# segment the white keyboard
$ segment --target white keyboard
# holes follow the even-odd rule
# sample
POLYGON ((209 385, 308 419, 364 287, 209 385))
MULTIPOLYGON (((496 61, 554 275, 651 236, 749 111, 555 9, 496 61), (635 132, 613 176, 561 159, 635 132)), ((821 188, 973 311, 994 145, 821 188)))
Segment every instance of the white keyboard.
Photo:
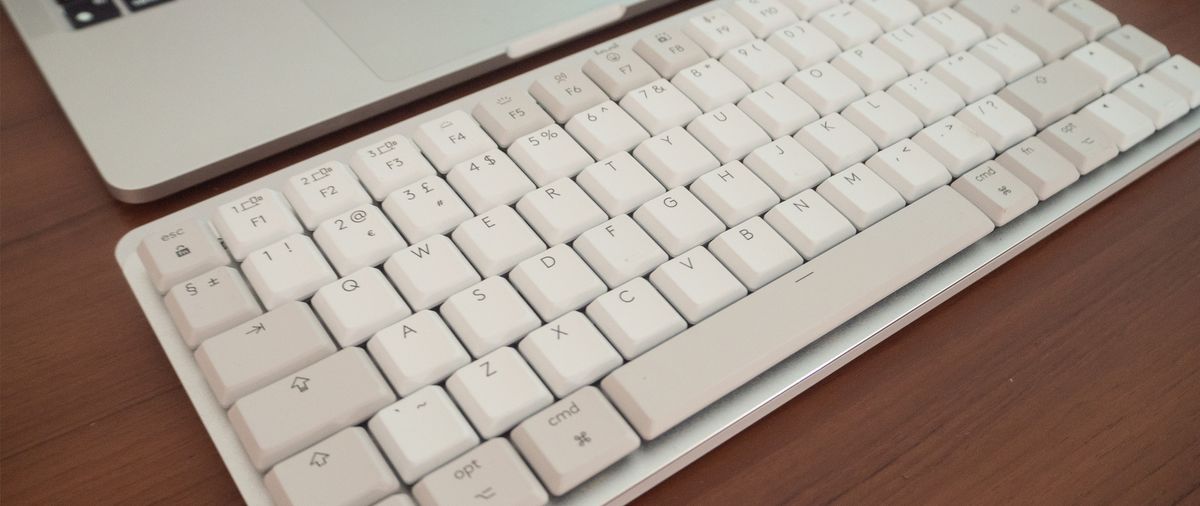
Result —
POLYGON ((1191 142, 1200 127, 1200 67, 1088 0, 857 0, 741 0, 703 5, 456 101, 139 228, 118 244, 117 259, 248 503, 489 505, 626 502, 1191 142))

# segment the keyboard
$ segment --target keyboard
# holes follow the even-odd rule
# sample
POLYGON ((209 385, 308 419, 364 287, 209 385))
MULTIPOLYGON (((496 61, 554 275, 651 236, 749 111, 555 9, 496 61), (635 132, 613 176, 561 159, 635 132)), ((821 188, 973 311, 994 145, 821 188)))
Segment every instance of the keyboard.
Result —
POLYGON ((132 289, 246 501, 255 504, 582 504, 627 502, 1182 149, 1200 136, 1200 67, 1091 1, 965 0, 738 0, 707 3, 474 93, 135 229, 118 242, 116 255, 132 289))

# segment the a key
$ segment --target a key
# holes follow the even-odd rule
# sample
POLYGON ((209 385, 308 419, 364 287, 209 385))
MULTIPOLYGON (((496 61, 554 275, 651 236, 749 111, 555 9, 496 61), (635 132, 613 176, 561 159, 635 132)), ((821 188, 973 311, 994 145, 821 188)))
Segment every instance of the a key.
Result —
POLYGON ((1117 145, 1098 128, 1087 120, 1076 115, 1071 115, 1043 130, 1038 136, 1043 142, 1068 159, 1081 174, 1087 174, 1106 162, 1116 157, 1119 152, 1117 145))
POLYGON ((675 127, 644 141, 633 152, 633 156, 659 181, 664 185, 672 188, 688 184, 704 173, 719 166, 719 161, 689 133, 681 128, 675 127))
POLYGON ((536 188, 535 184, 529 178, 506 154, 498 150, 491 150, 458 164, 446 175, 446 180, 471 209, 476 213, 482 213, 497 207, 514 203, 523 195, 536 188))
POLYGON ((842 112, 842 116, 870 138, 878 146, 885 147, 913 135, 923 127, 921 120, 888 94, 882 91, 877 91, 864 98, 851 104, 842 112))
POLYGON ((732 161, 698 178, 689 188, 693 194, 711 210, 728 226, 733 226, 753 216, 757 216, 765 212, 780 201, 779 197, 761 180, 741 162, 732 161))
POLYGON ((954 116, 944 119, 926 128, 913 137, 913 141, 936 159, 956 178, 984 161, 992 158, 995 153, 992 145, 954 116))
POLYGON ((605 291, 605 285, 578 255, 575 251, 565 244, 560 244, 536 256, 528 259, 517 265, 509 275, 509 279, 536 311, 543 320, 548 321, 581 307, 605 291))
POLYGON ((572 69, 557 72, 536 79, 530 88, 530 93, 554 118, 559 124, 565 122, 576 114, 607 100, 605 93, 582 72, 572 69))
POLYGON ((703 111, 710 111, 722 105, 734 102, 750 93, 751 89, 731 71, 715 59, 708 59, 681 71, 670 82, 686 95, 703 111))
POLYGON ((583 72, 602 89, 613 100, 619 100, 631 90, 644 85, 659 78, 654 69, 644 60, 628 47, 624 47, 617 43, 613 43, 592 49, 593 56, 586 61, 582 68, 583 72))
POLYGON ((205 223, 197 220, 183 221, 172 227, 164 227, 147 235, 138 246, 138 255, 152 281, 159 292, 165 292, 179 282, 219 266, 228 264, 230 259, 205 223))
POLYGON ((309 365, 335 352, 336 347, 308 305, 300 302, 292 302, 245 322, 202 342, 195 352, 196 361, 221 406, 227 407, 241 397, 294 371, 309 365))
POLYGON ((626 359, 635 357, 687 328, 687 323, 679 314, 644 277, 636 277, 602 295, 586 307, 586 314, 626 359))
POLYGON ((383 209, 410 243, 422 240, 433 235, 448 233, 460 223, 470 218, 473 214, 460 197, 451 189, 446 180, 436 176, 429 176, 389 194, 383 203, 383 209))
POLYGON ((990 143, 996 153, 1001 152, 1036 133, 1036 129, 1031 121, 1002 99, 994 95, 989 95, 965 108, 955 116, 967 126, 990 143))
POLYGON ((877 23, 878 23, 884 32, 895 30, 903 26, 914 22, 922 16, 919 8, 908 0, 856 0, 852 5, 877 23))
POLYGON ((564 494, 635 450, 640 444, 640 439, 621 416, 595 387, 588 386, 538 413, 517 427, 511 435, 513 441, 554 495, 564 494))
POLYGON ((1032 190, 1004 167, 994 161, 987 161, 956 180, 951 186, 969 200, 993 221, 996 226, 1003 226, 1038 204, 1038 198, 1032 190))
POLYGON ((452 506, 489 501, 483 504, 541 505, 549 501, 545 490, 505 438, 498 438, 483 443, 428 475, 413 488, 414 496, 420 504, 432 506, 452 506))
POLYGON ((1081 63, 1080 67, 1094 80, 1099 84, 1103 92, 1110 92, 1120 85, 1137 76, 1137 72, 1133 65, 1102 44, 1094 42, 1072 52, 1068 59, 1081 63))
POLYGON ((167 292, 164 303, 183 339, 190 347, 195 348, 204 340, 239 323, 262 314, 262 309, 240 274, 229 266, 221 266, 182 282, 167 292))
POLYGON ((269 310, 293 300, 301 300, 312 296, 321 286, 333 282, 337 277, 311 239, 302 235, 294 235, 250 254, 242 265, 243 273, 265 307, 269 310))
POLYGON ((914 26, 922 31, 942 45, 949 55, 968 50, 986 38, 986 34, 979 26, 962 16, 959 12, 949 8, 942 8, 917 21, 914 26))
POLYGON ((684 25, 683 32, 714 58, 720 57, 728 50, 745 43, 754 38, 754 34, 723 9, 713 9, 700 16, 691 17, 684 25))
POLYGON ((965 102, 958 94, 939 79, 928 72, 919 72, 894 84, 887 92, 902 105, 913 113, 927 126, 939 120, 956 112, 965 106, 965 102))
POLYGON ((801 71, 795 74, 785 82, 786 86, 794 91, 820 114, 829 114, 840 111, 850 103, 865 96, 861 88, 851 79, 828 63, 822 62, 810 68, 801 71))
POLYGON ((219 208, 213 220, 213 224, 222 240, 235 260, 241 261, 251 252, 290 235, 302 232, 303 228, 282 196, 270 189, 262 189, 232 200, 219 208))
POLYGON ((935 40, 921 30, 910 25, 906 25, 888 33, 879 38, 874 44, 886 54, 902 65, 909 74, 926 70, 934 64, 948 57, 946 49, 935 40))
POLYGON ((1191 108, 1200 107, 1200 67, 1182 55, 1175 55, 1157 66, 1149 74, 1159 80, 1187 99, 1191 108))
POLYGON ((772 84, 781 82, 797 70, 790 61, 773 47, 759 40, 755 40, 735 48, 728 52, 719 61, 736 76, 753 90, 758 90, 772 84))
POLYGON ((803 21, 782 28, 767 38, 766 42, 790 60, 795 67, 804 69, 820 63, 828 61, 841 52, 837 44, 830 38, 807 22, 803 21))
POLYGON ((1139 29, 1131 25, 1124 25, 1101 38, 1101 43, 1110 48, 1119 55, 1132 63, 1139 73, 1146 72, 1169 57, 1168 48, 1139 29))
POLYGON ((774 230, 760 217, 755 216, 717 236, 709 245, 711 252, 751 291, 756 290, 800 265, 803 261, 801 256, 774 230))
POLYGON ((964 52, 953 55, 936 64, 929 70, 930 74, 949 87, 966 102, 973 102, 986 95, 994 93, 1004 87, 1005 82, 1002 76, 974 55, 968 52, 964 52))
POLYGON ((480 358, 451 375, 446 382, 446 388, 483 438, 490 438, 503 434, 525 418, 553 402, 554 398, 514 348, 502 347, 480 358))
POLYGON ((853 224, 816 192, 810 188, 782 202, 764 215, 764 219, 794 248, 808 261, 841 242, 854 235, 856 230, 853 224))
POLYGON ((502 147, 509 146, 516 139, 540 128, 554 123, 553 119, 540 107, 528 93, 522 90, 511 89, 496 92, 490 97, 480 100, 471 113, 484 130, 502 147))
POLYGON ((1083 118, 1098 128, 1117 145, 1118 149, 1122 152, 1129 149, 1147 138, 1156 131, 1153 121, 1120 97, 1110 94, 1102 97, 1091 103, 1078 113, 1079 117, 1083 118))
POLYGON ((528 174, 535 184, 541 186, 560 178, 574 176, 585 167, 594 162, 590 155, 558 125, 551 124, 516 140, 506 153, 528 174))
POLYGON ((596 328, 581 312, 571 312, 535 330, 522 340, 518 349, 555 395, 561 398, 580 388, 595 382, 623 363, 620 355, 596 328))
POLYGON ((810 19, 821 12, 837 5, 840 0, 784 0, 785 5, 792 9, 800 18, 806 20, 810 19))
POLYGON ((951 180, 951 175, 941 163, 910 139, 904 139, 872 156, 865 164, 900 194, 909 203, 913 202, 939 187, 948 184, 951 180))
POLYGON ((740 159, 757 147, 766 144, 771 140, 768 134, 734 104, 726 104, 693 120, 687 127, 687 131, 699 141, 722 163, 740 159))
POLYGON ((347 209, 370 203, 371 198, 358 182, 350 169, 340 162, 331 161, 288 179, 284 189, 284 194, 309 230, 315 229, 320 223, 347 209))
POLYGON ((452 294, 464 289, 481 280, 480 276, 449 238, 440 234, 418 242, 393 254, 384 264, 384 270, 414 311, 430 308, 439 304, 452 294))
POLYGON ((783 84, 776 82, 752 93, 741 100, 737 105, 743 112, 766 131, 769 136, 776 139, 790 136, 803 126, 820 118, 811 106, 783 84))
POLYGON ((1090 0, 1071 0, 1059 5, 1053 12, 1057 16, 1082 33, 1090 41, 1096 40, 1120 26, 1117 16, 1090 0))
POLYGON ((738 0, 731 5, 729 12, 744 25, 758 38, 765 38, 773 32, 798 21, 797 15, 777 0, 738 0))
POLYGON ((318 506, 332 504, 369 504, 400 490, 400 483, 365 430, 359 427, 350 427, 281 462, 263 477, 263 483, 274 501, 280 504, 318 506))
POLYGON ((696 323, 743 297, 747 294, 747 290, 704 246, 697 246, 674 258, 653 271, 649 277, 651 282, 689 323, 696 323))
POLYGON ((571 118, 565 125, 566 131, 574 138, 597 160, 609 157, 621 151, 628 151, 642 141, 649 137, 649 133, 614 102, 608 101, 581 112, 571 118))
POLYGON ((488 277, 504 274, 519 262, 546 249, 546 245, 520 216, 510 206, 500 206, 467 221, 460 225, 450 236, 483 277, 488 277))
POLYGON ((719 218, 700 202, 687 188, 678 187, 648 202, 634 212, 633 217, 670 255, 678 255, 697 245, 703 244, 725 229, 719 218))
POLYGON ((671 128, 686 124, 702 112, 692 101, 668 81, 660 79, 629 93, 620 101, 620 105, 650 133, 656 135, 671 128))
POLYGON ((489 150, 497 147, 496 143, 479 125, 473 118, 463 111, 454 111, 432 121, 420 125, 412 137, 414 141, 437 169, 443 174, 449 171, 456 164, 489 150))
POLYGON ((410 310, 381 272, 373 267, 366 267, 319 289, 313 297, 312 305, 333 334, 341 347, 355 346, 361 343, 379 330, 412 314, 410 310))
POLYGON ((571 179, 564 178, 552 182, 528 194, 517 203, 516 209, 549 246, 571 241, 584 231, 606 220, 608 215, 571 179))
POLYGON ((347 211, 324 222, 314 231, 313 238, 338 273, 345 275, 367 266, 375 266, 384 262, 390 254, 407 245, 399 233, 379 209, 372 205, 365 205, 347 211))
POLYGON ((351 167, 375 200, 383 200, 389 193, 424 177, 436 175, 436 171, 411 140, 399 135, 394 135, 367 146, 355 152, 351 159, 351 167))
POLYGON ((290 455, 348 426, 361 423, 378 410, 394 401, 395 396, 366 353, 360 348, 352 347, 345 349, 262 388, 238 400, 229 411, 229 421, 255 467, 261 471, 290 455))
POLYGON ((884 32, 878 23, 856 8, 846 4, 841 4, 834 6, 819 13, 810 20, 811 24, 833 40, 844 50, 872 41, 884 32))
POLYGON ((1089 79, 1080 79, 1079 75, 1087 75, 1078 62, 1069 59, 1054 62, 1013 83, 1000 92, 999 96, 1031 120, 1038 129, 1044 128, 1082 107, 1099 96, 1101 92, 1099 84, 1089 79))
POLYGON ((439 315, 431 310, 424 310, 380 331, 368 341, 366 347, 396 391, 402 396, 407 397, 426 385, 439 382, 471 361, 469 355, 439 315))
POLYGON ((668 259, 667 255, 640 226, 627 215, 622 214, 583 233, 573 244, 576 251, 609 287, 615 287, 635 277, 643 276, 668 259))
POLYGON ((832 176, 816 188, 817 192, 851 221, 859 230, 863 230, 901 208, 905 205, 905 201, 900 194, 866 166, 860 163, 832 176))
POLYGON ((430 385, 416 391, 382 410, 368 421, 368 429, 404 481, 411 484, 451 459, 476 446, 480 439, 446 392, 439 385, 430 385))
POLYGON ((1188 113, 1190 109, 1187 99, 1179 94, 1152 75, 1146 74, 1134 79, 1117 89, 1114 94, 1131 105, 1154 122, 1156 128, 1161 129, 1188 113))
POLYGON ((994 36, 972 48, 970 53, 999 73, 1007 83, 1013 82, 1042 66, 1042 61, 1037 54, 1006 34, 1001 33, 994 36))
POLYGON ((646 61, 662 76, 669 80, 682 69, 700 62, 708 57, 702 48, 678 29, 667 29, 639 39, 633 46, 634 51, 646 61))
POLYGON ((996 161, 1032 189, 1040 200, 1045 200, 1079 179, 1079 175, 1072 163, 1034 136, 1005 151, 996 161))
POLYGON ((856 83, 865 93, 869 94, 884 89, 907 76, 904 67, 887 55, 878 47, 872 44, 863 44, 849 49, 833 59, 832 65, 856 83))
POLYGON ((507 280, 501 277, 491 277, 450 297, 441 305, 440 312, 446 322, 473 356, 480 357, 502 346, 508 345, 539 326, 540 320, 507 280))
POLYGON ((752 151, 743 162, 751 170, 782 198, 789 198, 802 191, 813 187, 828 177, 831 173, 814 155, 802 146, 793 137, 784 137, 752 151))
POLYGON ((854 164, 865 160, 877 151, 875 143, 865 134, 839 114, 833 113, 801 129, 795 137, 802 145, 819 159, 831 172, 836 173, 854 164))
POLYGON ((584 169, 576 179, 577 183, 601 206, 608 215, 615 216, 628 213, 655 196, 665 192, 665 188, 628 153, 623 151, 611 157, 596 163, 584 169))

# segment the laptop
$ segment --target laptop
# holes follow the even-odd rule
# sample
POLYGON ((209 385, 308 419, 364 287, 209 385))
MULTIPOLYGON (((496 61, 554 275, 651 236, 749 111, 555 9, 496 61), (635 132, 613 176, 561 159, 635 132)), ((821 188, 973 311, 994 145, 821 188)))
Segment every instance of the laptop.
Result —
POLYGON ((484 0, 429 1, 397 0, 1 0, 108 187, 117 199, 134 204, 158 199, 306 141, 500 67, 600 27, 664 4, 667 0, 512 0, 501 3, 484 0))

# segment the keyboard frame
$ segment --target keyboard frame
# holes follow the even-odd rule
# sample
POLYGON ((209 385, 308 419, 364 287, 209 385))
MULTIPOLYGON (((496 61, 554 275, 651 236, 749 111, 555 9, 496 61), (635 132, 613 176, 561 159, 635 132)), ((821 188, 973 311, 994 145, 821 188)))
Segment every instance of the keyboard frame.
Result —
MULTIPOLYGON (((655 440, 645 441, 638 450, 566 495, 551 499, 552 504, 623 504, 640 495, 987 274, 1179 152, 1200 139, 1200 109, 1192 109, 1188 114, 1079 180, 903 288, 655 440)), ((149 233, 175 222, 193 219, 208 220, 217 207, 242 194, 264 187, 281 189, 288 178, 332 158, 346 163, 357 149, 396 133, 411 138, 417 126, 459 108, 469 113, 480 98, 510 86, 527 89, 536 77, 562 69, 579 69, 590 54, 590 48, 470 94, 363 137, 133 229, 120 239, 114 251, 118 264, 240 492, 248 504, 272 504, 258 472, 250 462, 221 407, 166 310, 161 293, 156 290, 136 252, 139 242, 149 233)), ((601 45, 617 42, 631 46, 639 38, 667 27, 679 27, 687 18, 730 3, 721 1, 706 3, 611 39, 601 45)))

